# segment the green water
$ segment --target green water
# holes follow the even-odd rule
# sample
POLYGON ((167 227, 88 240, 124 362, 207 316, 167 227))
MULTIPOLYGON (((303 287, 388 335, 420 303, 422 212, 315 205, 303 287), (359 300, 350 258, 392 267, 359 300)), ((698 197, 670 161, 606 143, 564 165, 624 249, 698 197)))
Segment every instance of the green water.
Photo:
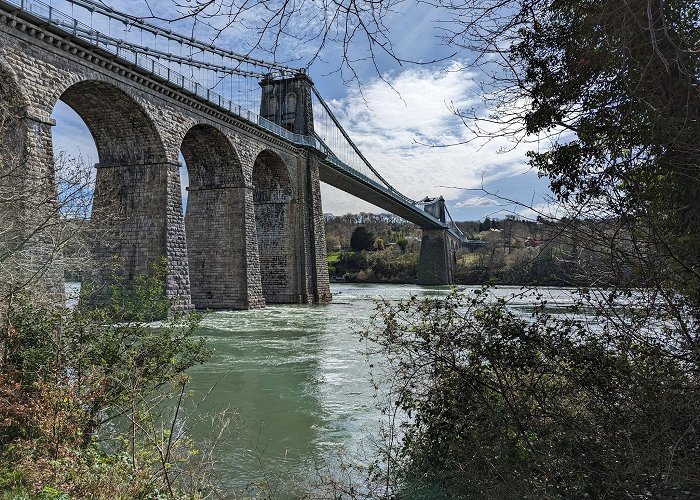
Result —
MULTIPOLYGON (((262 310, 217 312, 205 314, 199 330, 215 353, 206 364, 190 370, 192 395, 190 405, 199 402, 194 418, 182 419, 185 430, 204 451, 209 448, 207 441, 221 429, 207 417, 227 409, 234 413, 229 428, 214 450, 214 478, 227 497, 254 497, 260 493, 273 498, 297 498, 309 490, 308 484, 318 478, 317 469, 334 468, 340 459, 345 463, 366 464, 370 462, 380 435, 381 415, 372 381, 371 364, 379 365, 366 354, 368 346, 360 342, 359 331, 367 327, 380 298, 394 302, 414 295, 438 297, 449 293, 449 287, 422 287, 411 285, 332 284, 333 302, 325 306, 270 306, 262 310)), ((571 291, 551 288, 546 291, 551 304, 565 305, 571 302, 571 291)), ((509 301, 511 307, 527 312, 533 303, 532 296, 521 296, 509 301)), ((497 296, 510 297, 523 291, 517 287, 497 287, 491 291, 497 296)), ((460 287, 467 292, 473 287, 460 287)))
MULTIPOLYGON (((209 313, 203 318, 201 331, 216 352, 207 364, 191 371, 194 394, 200 397, 212 389, 201 407, 202 414, 230 407, 238 413, 225 440, 220 443, 217 454, 216 477, 227 491, 255 493, 257 482, 264 481, 277 498, 292 497, 299 494, 294 482, 304 483, 307 476, 325 460, 333 460, 343 453, 346 460, 362 463, 368 461, 379 433, 381 416, 371 381, 370 361, 366 354, 367 346, 359 341, 358 331, 368 326, 377 299, 396 301, 412 296, 438 296, 447 294, 450 289, 407 285, 334 284, 332 288, 334 301, 328 306, 271 306, 262 310, 209 313)), ((198 425, 195 430, 200 439, 213 431, 211 425, 198 425)), ((516 287, 499 287, 497 295, 509 295, 520 290, 516 287)), ((527 297, 513 303, 514 307, 526 307, 532 302, 527 297)), ((567 292, 554 291, 560 301, 567 292)))
MULTIPOLYGON (((254 493, 258 482, 263 481, 281 497, 298 494, 294 483, 303 483, 320 463, 343 452, 358 461, 371 447, 370 441, 378 434, 381 414, 377 407, 365 345, 360 342, 358 332, 367 326, 377 299, 399 300, 413 295, 444 295, 449 289, 432 289, 407 286, 333 284, 334 301, 328 306, 271 306, 262 310, 218 312, 205 315, 200 330, 216 353, 207 364, 191 371, 192 387, 198 396, 213 388, 202 408, 203 412, 229 407, 237 412, 226 440, 219 445, 216 475, 230 491, 254 493)), ((205 436, 207 425, 195 429, 205 436)))

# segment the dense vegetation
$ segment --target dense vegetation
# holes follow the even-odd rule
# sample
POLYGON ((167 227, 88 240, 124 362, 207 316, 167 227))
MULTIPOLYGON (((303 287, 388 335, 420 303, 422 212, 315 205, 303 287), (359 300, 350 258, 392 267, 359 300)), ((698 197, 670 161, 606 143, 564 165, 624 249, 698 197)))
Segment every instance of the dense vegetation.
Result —
MULTIPOLYGON (((603 286, 619 282, 621 278, 630 279, 631 268, 620 268, 615 276, 604 271, 605 249, 597 247, 599 241, 581 242, 582 236, 590 232, 605 232, 616 226, 615 220, 605 221, 549 220, 541 217, 534 221, 507 215, 503 220, 486 218, 482 221, 470 221, 457 223, 473 243, 466 245, 459 251, 454 283, 466 285, 497 284, 514 285, 589 285, 603 286)), ((416 279, 420 247, 421 230, 414 225, 386 214, 348 214, 343 216, 326 215, 326 228, 330 278, 334 281, 414 283, 416 279), (363 236, 363 247, 353 246, 352 237, 360 232, 363 236)), ((644 284, 643 276, 636 276, 637 283, 644 284)))
POLYGON ((187 369, 206 360, 209 354, 203 339, 193 335, 199 320, 197 315, 174 317, 155 328, 151 322, 167 315, 171 304, 163 297, 162 280, 164 270, 161 266, 152 276, 138 278, 134 287, 126 292, 115 287, 113 302, 100 308, 89 307, 88 291, 84 291, 81 303, 74 311, 39 306, 20 292, 4 311, 0 332, 0 498, 154 498, 164 496, 195 497, 205 484, 205 464, 201 463, 181 427, 186 408, 187 369))
POLYGON ((395 402, 386 409, 389 415, 397 407, 405 414, 393 423, 403 428, 388 435, 403 435, 402 441, 390 441, 386 457, 393 468, 377 467, 391 474, 381 478, 392 486, 382 494, 411 498, 695 498, 700 490, 697 416, 700 409, 700 383, 693 359, 697 351, 696 342, 678 335, 671 323, 665 333, 648 327, 651 319, 628 307, 630 296, 625 301, 610 295, 598 298, 615 306, 618 322, 596 317, 597 326, 591 327, 590 306, 595 297, 586 294, 567 309, 553 309, 544 302, 527 315, 483 290, 467 295, 454 294, 446 300, 413 300, 397 305, 384 304, 380 309, 379 323, 365 335, 388 362, 387 372, 392 374, 395 402))

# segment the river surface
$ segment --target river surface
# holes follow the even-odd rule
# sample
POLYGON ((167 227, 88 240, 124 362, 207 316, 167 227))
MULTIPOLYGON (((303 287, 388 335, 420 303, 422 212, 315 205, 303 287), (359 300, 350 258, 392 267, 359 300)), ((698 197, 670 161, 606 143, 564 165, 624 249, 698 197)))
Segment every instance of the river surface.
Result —
MULTIPOLYGON (((188 421, 188 431, 202 449, 208 448, 206 441, 221 428, 208 417, 224 410, 231 410, 233 416, 229 428, 215 449, 214 476, 227 496, 252 497, 261 494, 274 498, 297 498, 308 489, 309 480, 317 477, 316 470, 328 465, 337 470, 337 461, 366 465, 370 461, 380 434, 381 415, 372 381, 372 359, 366 354, 367 346, 360 341, 359 332, 368 326, 378 300, 399 301, 413 295, 439 297, 449 293, 449 287, 422 287, 414 285, 332 284, 333 303, 323 306, 269 306, 263 310, 215 312, 204 314, 199 333, 208 339, 208 346, 215 351, 208 363, 190 370, 192 395, 191 403, 199 402, 196 414, 205 417, 197 425, 196 418, 188 421)), ((570 290, 550 288, 545 293, 560 306, 571 302, 570 290)), ((496 295, 509 297, 522 291, 519 287, 497 287, 493 291, 496 295)), ((512 307, 527 310, 533 303, 531 298, 522 297, 511 302, 512 307)), ((468 292, 472 287, 460 287, 468 292)))
MULTIPOLYGON (((202 407, 202 413, 229 408, 237 412, 226 438, 219 444, 216 474, 227 490, 253 494, 262 482, 274 498, 293 497, 299 493, 292 484, 303 482, 327 461, 332 462, 342 455, 344 461, 358 463, 369 460, 379 435, 381 416, 377 403, 366 345, 360 342, 358 332, 368 326, 379 299, 398 301, 413 296, 440 296, 449 293, 448 287, 422 287, 411 285, 332 284, 333 302, 326 306, 271 306, 261 310, 206 313, 201 325, 201 334, 208 338, 208 345, 216 351, 208 363, 191 371, 193 388, 196 396, 208 395, 202 407)), ((560 305, 570 302, 569 291, 550 288, 548 292, 560 305)), ((519 287, 499 287, 494 293, 505 296, 521 292, 519 287)), ((530 298, 515 300, 512 306, 526 308, 533 303, 530 298)), ((210 424, 198 428, 205 435, 212 430, 210 424)))

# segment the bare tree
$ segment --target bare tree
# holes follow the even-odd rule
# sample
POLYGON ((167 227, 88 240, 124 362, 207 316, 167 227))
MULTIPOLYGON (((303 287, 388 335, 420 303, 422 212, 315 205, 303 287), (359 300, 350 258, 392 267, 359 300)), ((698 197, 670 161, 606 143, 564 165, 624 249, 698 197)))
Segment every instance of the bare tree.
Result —
POLYGON ((61 152, 53 163, 43 164, 31 159, 22 124, 13 123, 17 117, 6 116, 0 124, 0 135, 3 139, 0 162, 0 279, 2 283, 0 303, 6 303, 19 293, 30 293, 43 302, 54 303, 63 301, 64 269, 87 269, 93 266, 90 250, 89 233, 96 230, 89 227, 94 186, 93 168, 85 163, 82 158, 71 158, 61 152))

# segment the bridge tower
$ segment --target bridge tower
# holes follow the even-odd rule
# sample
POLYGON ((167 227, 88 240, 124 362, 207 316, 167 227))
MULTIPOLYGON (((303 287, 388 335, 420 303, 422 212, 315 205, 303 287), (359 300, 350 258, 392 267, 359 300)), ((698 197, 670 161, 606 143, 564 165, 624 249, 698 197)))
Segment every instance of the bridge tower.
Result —
MULTIPOLYGON (((423 228, 422 233, 422 239, 417 274, 417 283, 425 285, 436 285, 453 284, 457 253, 460 242, 450 234, 447 228, 429 229, 423 228)), ((423 200, 424 210, 442 222, 446 222, 445 199, 441 196, 433 199, 427 197, 423 200)))
POLYGON ((314 135, 314 129, 312 103, 312 94, 313 82, 303 71, 294 76, 287 78, 275 79, 272 74, 268 74, 260 83, 262 94, 260 116, 272 122, 281 126, 292 133, 304 135, 314 135))
MULTIPOLYGON (((287 215, 283 212, 282 197, 257 196, 256 217, 263 293, 267 302, 295 302, 294 297, 284 292, 291 280, 301 284, 300 302, 326 303, 331 300, 327 263, 325 232, 320 189, 320 159, 313 150, 300 148, 300 165, 297 171, 297 179, 289 179, 297 185, 297 191, 305 202, 292 201, 287 215), (294 238, 290 231, 302 232, 295 246, 290 244, 290 238, 294 238)), ((269 74, 260 82, 261 100, 260 115, 290 132, 311 137, 314 133, 312 98, 313 81, 301 70, 295 76, 276 79, 269 74)), ((262 192, 261 187, 269 181, 254 175, 253 182, 256 187, 256 193, 262 192)))

